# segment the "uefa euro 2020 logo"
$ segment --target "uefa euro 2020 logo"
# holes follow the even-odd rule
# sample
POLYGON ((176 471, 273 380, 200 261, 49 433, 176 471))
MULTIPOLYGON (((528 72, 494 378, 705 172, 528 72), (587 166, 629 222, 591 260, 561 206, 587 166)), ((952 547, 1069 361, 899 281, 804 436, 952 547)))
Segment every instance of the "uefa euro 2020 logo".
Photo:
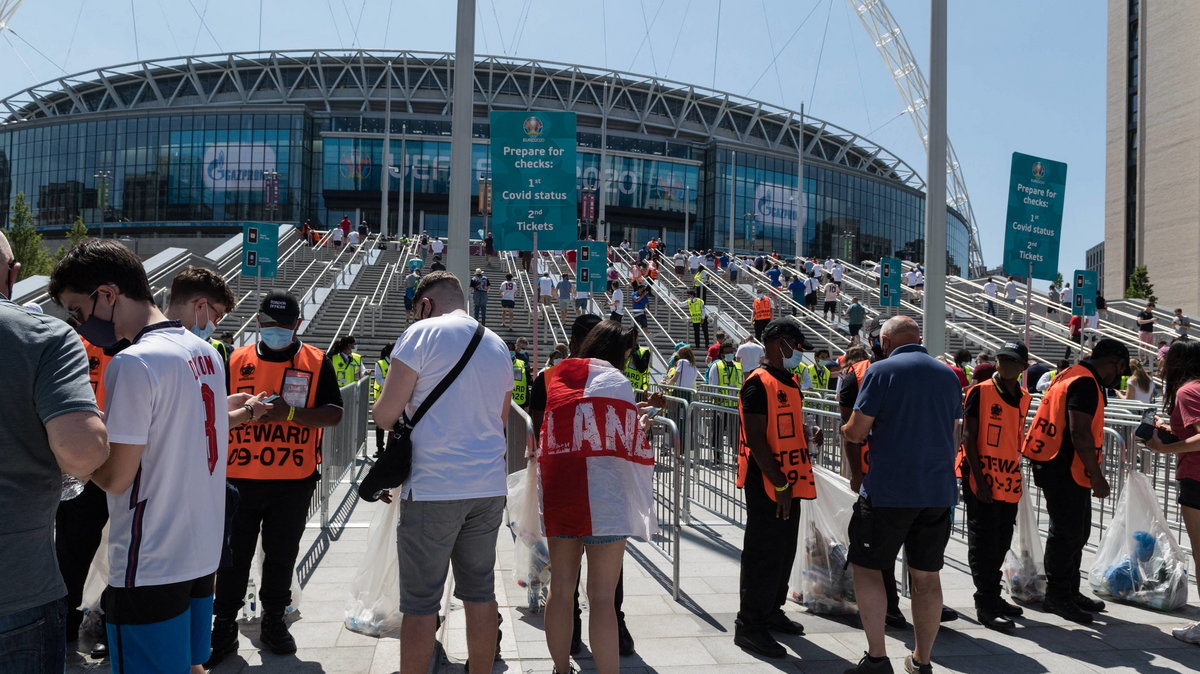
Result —
POLYGON ((1035 179, 1042 179, 1045 174, 1045 167, 1039 160, 1033 164, 1032 169, 1032 174, 1035 179))
POLYGON ((543 130, 543 125, 540 119, 535 116, 530 116, 525 119, 523 123, 523 128, 526 135, 532 137, 536 137, 541 135, 543 130))

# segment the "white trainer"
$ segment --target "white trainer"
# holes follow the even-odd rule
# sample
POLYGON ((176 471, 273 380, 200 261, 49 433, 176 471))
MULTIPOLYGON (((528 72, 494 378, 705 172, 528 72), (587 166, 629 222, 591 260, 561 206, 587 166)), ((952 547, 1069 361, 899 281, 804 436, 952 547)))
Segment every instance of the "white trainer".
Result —
POLYGON ((1185 627, 1172 630, 1172 634, 1175 638, 1188 643, 1196 644, 1200 644, 1200 620, 1185 627))

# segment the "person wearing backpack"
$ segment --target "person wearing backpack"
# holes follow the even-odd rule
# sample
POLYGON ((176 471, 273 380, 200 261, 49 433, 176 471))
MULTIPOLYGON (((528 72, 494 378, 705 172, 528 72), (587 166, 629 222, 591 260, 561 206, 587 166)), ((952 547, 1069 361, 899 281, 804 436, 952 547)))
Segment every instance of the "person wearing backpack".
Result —
POLYGON ((1112 338, 1098 341, 1087 359, 1058 373, 1046 391, 1024 440, 1022 453, 1033 461, 1033 481, 1041 488, 1050 522, 1050 531, 1045 550, 1047 585, 1043 610, 1080 624, 1091 623, 1094 613, 1104 610, 1104 602, 1083 595, 1080 591, 1082 552, 1092 531, 1092 497, 1104 499, 1111 492, 1102 468, 1105 401, 1104 389, 1115 388, 1128 371, 1129 351, 1125 345, 1112 338))

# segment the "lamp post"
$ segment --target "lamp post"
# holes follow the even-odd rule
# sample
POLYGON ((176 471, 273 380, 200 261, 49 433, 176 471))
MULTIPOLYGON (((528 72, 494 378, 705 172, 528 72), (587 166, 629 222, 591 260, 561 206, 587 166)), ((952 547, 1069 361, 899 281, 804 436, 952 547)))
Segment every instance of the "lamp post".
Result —
MULTIPOLYGON (((684 218, 684 239, 682 248, 685 250, 691 250, 690 246, 689 227, 689 216, 690 194, 690 185, 685 185, 685 197, 683 202, 684 218)), ((732 256, 732 251, 729 252, 732 256)))
POLYGON ((755 226, 754 223, 756 218, 756 214, 752 212, 747 212, 743 214, 745 231, 744 232, 744 239, 746 243, 746 247, 751 250, 757 250, 757 248, 754 244, 756 241, 756 237, 751 237, 751 228, 755 226))
POLYGON ((264 211, 268 214, 267 219, 272 220, 271 215, 277 215, 279 204, 279 173, 273 170, 263 170, 264 182, 263 196, 264 202, 264 211))
POLYGON ((111 172, 107 170, 100 170, 93 176, 97 183, 97 207, 100 211, 100 227, 101 231, 100 238, 104 238, 105 219, 109 200, 109 188, 111 176, 111 172))
POLYGON ((487 237, 489 224, 488 220, 492 207, 492 180, 489 175, 485 173, 481 173, 479 179, 478 209, 484 220, 483 225, 484 238, 487 237))

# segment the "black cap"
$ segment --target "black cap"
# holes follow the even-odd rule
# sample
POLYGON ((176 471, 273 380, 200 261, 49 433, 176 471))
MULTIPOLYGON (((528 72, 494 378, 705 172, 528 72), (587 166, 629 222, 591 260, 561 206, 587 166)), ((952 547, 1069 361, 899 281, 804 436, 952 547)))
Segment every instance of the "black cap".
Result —
POLYGON ((263 299, 259 311, 260 316, 283 325, 293 325, 300 316, 300 308, 296 299, 292 296, 283 292, 272 292, 263 299))
POLYGON ((997 357, 1001 356, 1005 356, 1013 358, 1023 363, 1028 361, 1028 351, 1024 344, 1017 342, 1009 342, 1003 344, 1001 348, 997 351, 997 357))
POLYGON ((1089 359, 1094 359, 1113 358, 1122 359, 1127 361, 1130 357, 1129 349, 1122 343, 1112 338, 1105 338, 1100 340, 1093 346, 1089 359))
POLYGON ((800 348, 810 348, 806 340, 802 326, 799 320, 791 316, 783 316, 771 320, 764 329, 762 333, 762 340, 764 344, 769 341, 785 337, 792 337, 800 348))

